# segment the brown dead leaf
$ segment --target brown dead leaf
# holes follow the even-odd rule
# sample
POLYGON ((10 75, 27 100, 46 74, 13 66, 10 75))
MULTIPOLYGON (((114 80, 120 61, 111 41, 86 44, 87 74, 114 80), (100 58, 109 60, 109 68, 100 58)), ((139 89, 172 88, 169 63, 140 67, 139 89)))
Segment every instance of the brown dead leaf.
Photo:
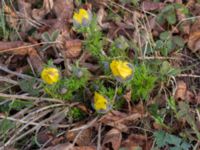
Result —
POLYGON ((162 125, 155 122, 153 122, 153 128, 157 130, 162 130, 163 128, 163 126, 162 125))
POLYGON ((11 9, 8 5, 5 4, 4 7, 4 11, 6 15, 6 20, 7 22, 10 27, 16 29, 18 25, 18 21, 19 19, 15 11, 11 9))
POLYGON ((113 111, 111 112, 110 112, 105 115, 99 120, 100 122, 109 126, 115 127, 120 130, 126 132, 128 131, 128 127, 126 125, 119 123, 117 123, 118 120, 122 118, 124 118, 128 115, 127 114, 119 112, 120 111, 113 111))
POLYGON ((194 94, 194 93, 187 89, 187 86, 185 82, 183 81, 179 81, 177 84, 177 89, 175 95, 175 99, 178 100, 185 100, 193 104, 198 104, 199 102, 197 98, 194 94))
POLYGON ((102 149, 107 150, 105 149, 109 149, 108 145, 109 146, 111 146, 110 150, 111 149, 116 150, 119 150, 121 144, 122 136, 121 132, 118 130, 113 128, 113 129, 110 130, 110 131, 105 134, 105 136, 103 140, 102 149))
POLYGON ((110 24, 107 22, 108 23, 103 23, 103 21, 106 15, 107 15, 105 10, 104 7, 100 7, 100 8, 97 14, 97 21, 100 26, 104 29, 110 28, 110 24))
POLYGON ((2 150, 18 150, 12 147, 4 147, 4 149, 2 150))
MULTIPOLYGON (((85 146, 90 144, 94 136, 94 132, 92 128, 88 128, 84 130, 83 130, 81 134, 79 136, 76 141, 76 144, 79 146, 85 146)), ((72 132, 67 132, 66 135, 66 137, 68 141, 72 141, 73 142, 76 137, 79 133, 81 131, 70 131, 72 132)))
POLYGON ((79 104, 75 107, 77 107, 81 110, 87 114, 91 111, 86 107, 87 106, 83 104, 79 104))
POLYGON ((30 22, 30 18, 32 18, 31 15, 32 10, 31 7, 32 7, 31 3, 28 2, 24 0, 17 0, 18 7, 21 19, 22 18, 23 18, 23 22, 21 24, 21 31, 26 33, 28 31, 33 27, 31 26, 35 26, 30 22))
POLYGON ((185 82, 183 81, 178 81, 177 83, 177 87, 175 95, 175 99, 178 100, 185 100, 186 98, 187 86, 185 82))
POLYGON ((34 69, 36 69, 38 73, 41 72, 41 71, 43 67, 43 62, 36 50, 36 49, 32 48, 34 47, 29 47, 28 44, 20 41, 17 41, 13 42, 0 42, 0 52, 3 52, 16 55, 28 55, 30 59, 32 65, 34 69))
POLYGON ((200 50, 200 20, 198 20, 192 25, 190 34, 189 35, 188 45, 189 49, 193 52, 196 52, 200 50))
POLYGON ((127 132, 128 130, 127 124, 128 126, 131 122, 132 123, 143 116, 143 115, 138 113, 130 114, 129 115, 124 113, 122 113, 118 111, 113 111, 111 112, 110 112, 105 115, 99 120, 100 122, 109 126, 111 126, 123 132, 127 132))
MULTIPOLYGON (((182 33, 187 34, 188 35, 190 31, 190 22, 184 21, 180 26, 182 33)), ((177 17, 180 22, 186 19, 186 15, 183 13, 182 13, 181 9, 176 9, 176 13, 177 17)), ((174 2, 181 4, 182 4, 182 0, 177 0, 174 2)))
POLYGON ((196 95, 195 99, 196 98, 197 105, 198 104, 200 104, 200 92, 196 95))
POLYGON ((101 67, 99 65, 95 65, 91 63, 81 63, 81 65, 89 70, 90 72, 95 73, 97 71, 99 71, 97 70, 101 67))
POLYGON ((46 12, 50 12, 54 5, 54 1, 52 0, 44 0, 43 5, 43 7, 48 11, 46 12))
POLYGON ((43 20, 43 19, 45 16, 47 14, 51 11, 54 5, 54 4, 53 0, 44 0, 43 3, 43 7, 39 9, 33 9, 32 12, 32 16, 35 20, 39 21, 43 20))
POLYGON ((62 136, 57 137, 55 136, 49 131, 45 129, 43 130, 41 130, 37 135, 37 142, 42 145, 45 144, 47 146, 57 145, 62 142, 63 142, 65 138, 62 136))
POLYGON ((152 34, 154 37, 158 37, 160 34, 160 33, 165 31, 165 29, 161 26, 160 26, 158 22, 157 22, 155 17, 149 17, 149 26, 147 26, 149 32, 152 32, 152 34))
POLYGON ((67 58, 72 58, 70 59, 74 58, 78 58, 76 57, 80 56, 82 44, 83 43, 79 40, 69 40, 67 41, 66 41, 65 45, 66 49, 65 54, 67 58))
POLYGON ((65 137, 63 136, 59 136, 61 137, 56 137, 51 141, 52 145, 56 145, 63 142, 65 139, 65 137))
POLYGON ((195 5, 196 1, 197 0, 188 0, 187 4, 186 5, 187 8, 191 8, 195 5))
POLYGON ((125 98, 127 102, 130 102, 131 100, 131 95, 132 91, 131 90, 127 92, 123 97, 125 98))
POLYGON ((74 11, 74 7, 73 0, 63 0, 65 1, 61 0, 63 1, 58 0, 54 0, 54 5, 53 9, 57 17, 61 22, 62 20, 65 21, 69 22, 71 19, 74 11))
POLYGON ((26 47, 27 45, 28 44, 21 41, 14 41, 12 42, 0 42, 0 52, 2 53, 6 53, 18 55, 27 55, 29 51, 30 50, 26 47))
POLYGON ((32 12, 32 16, 35 20, 39 21, 43 20, 44 17, 47 13, 45 9, 33 9, 32 12))
POLYGON ((25 42, 20 41, 6 42, 4 42, 0 41, 0 52, 6 50, 19 47, 25 44, 23 43, 25 42))
POLYGON ((148 11, 159 10, 163 8, 164 7, 164 3, 159 2, 145 1, 143 2, 142 3, 142 7, 141 7, 143 11, 148 11))
POLYGON ((136 105, 134 105, 134 108, 133 106, 131 112, 134 113, 144 114, 143 115, 145 114, 145 109, 143 103, 144 102, 140 102, 136 105))
POLYGON ((192 92, 188 90, 186 93, 186 100, 193 104, 198 104, 198 102, 193 92, 192 92))
POLYGON ((129 91, 123 96, 127 102, 128 106, 129 112, 131 112, 131 103, 130 105, 131 99, 131 95, 132 91, 131 90, 129 91))
MULTIPOLYGON (((45 144, 46 142, 54 138, 52 133, 49 132, 45 130, 41 131, 37 134, 37 142, 41 144, 45 144)), ((51 142, 49 142, 47 146, 50 146, 51 144, 51 142)))
POLYGON ((187 4, 186 5, 187 8, 189 8, 190 13, 194 15, 192 16, 199 16, 200 14, 199 7, 200 9, 200 4, 195 1, 197 0, 189 0, 187 4))
POLYGON ((30 46, 28 53, 31 63, 34 69, 37 69, 35 70, 39 73, 42 71, 43 67, 43 62, 41 58, 38 54, 36 50, 37 49, 35 49, 31 47, 30 46))
POLYGON ((72 148, 71 144, 67 143, 65 144, 59 144, 55 146, 47 147, 49 148, 45 148, 42 150, 70 150, 71 146, 72 148))
POLYGON ((136 150, 138 148, 142 148, 144 150, 149 150, 153 143, 153 141, 152 140, 148 140, 148 138, 146 136, 138 134, 131 134, 126 140, 122 142, 122 146, 123 148, 127 148, 129 150, 136 150))
POLYGON ((93 146, 82 146, 80 147, 75 147, 72 149, 70 150, 95 150, 97 149, 93 146))

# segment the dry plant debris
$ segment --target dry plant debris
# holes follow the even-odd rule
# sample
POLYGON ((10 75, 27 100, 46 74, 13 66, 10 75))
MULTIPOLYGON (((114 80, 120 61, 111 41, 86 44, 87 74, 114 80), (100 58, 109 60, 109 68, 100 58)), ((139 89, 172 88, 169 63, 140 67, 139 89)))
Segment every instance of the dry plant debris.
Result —
POLYGON ((14 149, 27 150, 37 149, 52 150, 155 150, 200 150, 200 62, 200 18, 200 0, 104 0, 15 0, 0 0, 0 149, 10 150, 14 149))

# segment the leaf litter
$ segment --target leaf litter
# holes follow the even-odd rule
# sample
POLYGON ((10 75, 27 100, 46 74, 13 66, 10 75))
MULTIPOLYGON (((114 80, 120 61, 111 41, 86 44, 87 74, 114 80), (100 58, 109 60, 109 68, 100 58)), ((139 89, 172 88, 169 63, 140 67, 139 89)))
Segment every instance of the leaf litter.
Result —
MULTIPOLYGON (((100 149, 107 150, 130 149, 142 149, 147 150, 152 149, 199 149, 200 132, 199 132, 200 116, 199 112, 200 90, 199 52, 200 48, 199 12, 200 4, 198 0, 191 0, 187 1, 177 0, 154 1, 140 0, 113 1, 111 0, 95 1, 68 0, 64 1, 56 0, 27 0, 7 1, 3 0, 0 5, 0 79, 1 84, 0 101, 0 147, 7 149, 43 149, 47 150, 60 149, 87 150, 100 149), (128 80, 120 80, 112 75, 109 64, 114 60, 127 61, 133 72, 128 80), (42 70, 48 67, 56 67, 60 70, 61 81, 52 86, 44 84, 40 77, 42 70), (106 113, 95 112, 93 95, 96 91, 103 95, 109 103, 106 113), (81 8, 91 15, 94 20, 82 15, 81 26, 76 24, 72 15, 81 8), (88 28, 87 20, 91 24, 88 28)), ((118 76, 126 74, 126 67, 117 70, 118 76)))

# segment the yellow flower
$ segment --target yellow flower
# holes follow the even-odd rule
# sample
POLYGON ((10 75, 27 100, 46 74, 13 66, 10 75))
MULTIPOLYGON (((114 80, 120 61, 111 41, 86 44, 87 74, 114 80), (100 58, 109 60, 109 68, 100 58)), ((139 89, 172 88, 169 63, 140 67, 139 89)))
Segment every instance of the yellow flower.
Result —
POLYGON ((76 23, 80 25, 81 24, 87 23, 86 24, 91 20, 91 18, 90 14, 87 10, 83 9, 79 9, 79 11, 74 13, 73 18, 73 19, 75 22, 76 23))
POLYGON ((128 80, 126 79, 131 79, 131 78, 133 74, 133 68, 131 64, 125 61, 117 60, 113 60, 110 65, 111 70, 113 75, 118 79, 121 81, 128 80))
POLYGON ((47 67, 49 68, 45 68, 42 70, 41 77, 44 82, 48 84, 53 84, 57 82, 58 82, 58 81, 60 77, 59 70, 55 68, 51 67, 47 67))
POLYGON ((98 112, 102 112, 103 113, 108 111, 109 109, 109 102, 108 101, 104 96, 97 92, 95 92, 94 97, 94 105, 93 103, 94 109, 98 112))

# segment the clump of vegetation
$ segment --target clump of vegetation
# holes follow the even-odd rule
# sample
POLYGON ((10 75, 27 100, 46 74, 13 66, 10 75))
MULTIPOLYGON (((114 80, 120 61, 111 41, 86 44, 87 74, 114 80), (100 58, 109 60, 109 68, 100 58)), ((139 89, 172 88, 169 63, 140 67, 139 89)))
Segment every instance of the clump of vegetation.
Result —
POLYGON ((183 48, 185 44, 183 39, 179 36, 173 36, 169 33, 171 32, 166 31, 164 32, 162 32, 159 37, 160 37, 160 40, 158 40, 157 39, 155 48, 157 51, 161 51, 159 52, 164 56, 168 56, 168 54, 171 54, 169 53, 175 50, 179 50, 183 48))
POLYGON ((142 64, 142 65, 135 67, 133 80, 131 81, 132 95, 133 100, 137 100, 141 99, 146 100, 149 98, 151 92, 155 86, 155 81, 156 83, 157 78, 156 76, 152 74, 151 70, 146 65, 142 64))
POLYGON ((85 115, 84 112, 80 109, 76 107, 72 107, 74 108, 70 108, 69 112, 67 114, 68 119, 72 121, 78 121, 82 119, 84 119, 85 115))
MULTIPOLYGON (((57 68, 55 74, 52 73, 48 74, 51 77, 47 77, 47 84, 44 83, 44 88, 45 92, 55 98, 66 100, 73 100, 77 92, 77 90, 81 90, 87 83, 87 82, 89 79, 89 72, 84 68, 74 68, 74 71, 72 76, 70 77, 59 77, 59 74, 57 68), (48 83, 53 83, 51 84, 48 83), (50 78, 50 82, 49 80, 50 78)), ((45 83, 45 79, 44 77, 44 81, 45 83)), ((43 72, 45 71, 44 69, 43 72)))
POLYGON ((96 149, 120 149, 120 142, 128 148, 143 149, 149 146, 156 150, 160 149, 181 150, 198 149, 200 137, 198 126, 199 122, 199 86, 191 84, 199 81, 199 75, 192 75, 199 72, 198 60, 199 56, 194 50, 199 51, 199 22, 194 20, 199 17, 191 16, 197 12, 189 12, 198 6, 190 3, 185 4, 169 2, 165 3, 157 0, 147 1, 134 0, 104 1, 69 0, 57 2, 53 1, 27 1, 23 3, 19 1, 3 1, 0 11, 0 52, 7 54, 0 56, 0 69, 3 73, 0 77, 0 82, 5 82, 0 89, 0 146, 6 147, 13 145, 20 149, 40 149, 66 142, 73 141, 71 146, 78 148, 86 142, 91 141, 88 145, 93 147, 97 143, 96 149), (12 35, 13 31, 17 33, 17 37, 12 35), (180 87, 179 80, 184 83, 180 87), (32 133, 31 138, 25 138, 32 133), (25 9, 34 9, 29 12, 25 9), (193 22, 198 23, 194 27, 193 22))
POLYGON ((91 12, 84 9, 79 9, 79 12, 74 14, 73 21, 74 19, 74 27, 77 32, 82 33, 85 38, 84 45, 86 50, 88 50, 92 55, 98 59, 101 59, 103 56, 103 46, 102 37, 102 33, 100 30, 100 28, 97 23, 97 19, 95 15, 94 17, 93 14, 91 12))
POLYGON ((154 133, 155 141, 156 139, 156 144, 155 149, 157 149, 164 148, 165 146, 169 147, 170 150, 187 150, 191 148, 191 145, 190 144, 186 142, 182 139, 178 137, 167 133, 163 131, 158 131, 154 133))

